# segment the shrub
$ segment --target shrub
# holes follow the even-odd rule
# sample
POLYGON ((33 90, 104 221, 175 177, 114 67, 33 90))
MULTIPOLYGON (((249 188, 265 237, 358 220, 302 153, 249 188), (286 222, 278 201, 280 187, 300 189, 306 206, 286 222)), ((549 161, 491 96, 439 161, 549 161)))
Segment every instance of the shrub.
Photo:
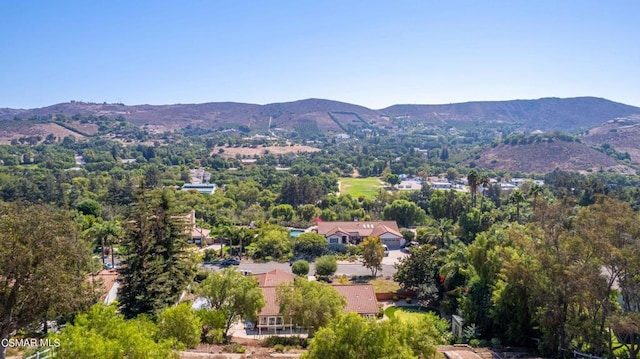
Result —
POLYGON ((209 262, 216 258, 218 253, 220 253, 216 250, 212 249, 208 249, 204 251, 204 255, 203 260, 205 262, 209 262))
POLYGON ((280 353, 284 352, 284 350, 285 346, 281 344, 277 344, 273 347, 276 352, 280 353))
POLYGON ((397 295, 394 295, 392 299, 394 303, 398 301, 399 299, 397 295))
POLYGON ((354 256, 361 255, 362 251, 360 247, 358 246, 353 245, 349 246, 346 246, 346 251, 347 255, 352 256, 354 256))
POLYGON ((469 341, 469 345, 473 347, 480 347, 481 345, 481 341, 478 339, 472 339, 469 341))
POLYGON ((345 244, 332 243, 334 244, 329 244, 329 252, 336 254, 343 254, 347 253, 347 246, 343 245, 345 244))
POLYGON ((412 299, 411 297, 407 297, 405 300, 407 304, 411 304, 412 303, 412 299))
POLYGON ((299 260, 292 264, 292 270, 293 274, 301 276, 306 276, 309 272, 309 264, 307 261, 303 260, 299 260))
POLYGON ((337 262, 335 256, 322 256, 317 259, 315 263, 316 269, 316 274, 322 276, 329 276, 334 274, 337 269, 337 262))
POLYGON ((297 347, 302 348, 307 348, 307 339, 302 337, 284 337, 272 336, 267 338, 262 342, 262 346, 269 347, 274 347, 279 344, 285 346, 297 347))
POLYGON ((223 351, 229 353, 241 353, 241 354, 246 352, 246 348, 244 346, 234 343, 228 345, 223 348, 223 351))

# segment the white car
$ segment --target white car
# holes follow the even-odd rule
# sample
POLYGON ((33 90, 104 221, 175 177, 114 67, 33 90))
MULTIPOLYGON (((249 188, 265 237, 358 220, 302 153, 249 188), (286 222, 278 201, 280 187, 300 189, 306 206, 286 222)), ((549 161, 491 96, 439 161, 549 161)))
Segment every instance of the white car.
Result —
POLYGON ((382 245, 384 249, 384 256, 389 256, 389 249, 387 245, 385 244, 382 245))

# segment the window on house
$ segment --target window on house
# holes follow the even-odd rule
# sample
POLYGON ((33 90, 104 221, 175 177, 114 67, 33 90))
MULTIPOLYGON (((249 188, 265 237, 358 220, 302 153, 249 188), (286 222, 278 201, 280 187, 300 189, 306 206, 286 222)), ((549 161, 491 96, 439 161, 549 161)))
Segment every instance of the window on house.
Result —
POLYGON ((337 244, 338 242, 338 238, 332 237, 329 239, 329 243, 332 244, 337 244))
POLYGON ((345 243, 347 242, 347 236, 342 236, 342 242, 345 243))

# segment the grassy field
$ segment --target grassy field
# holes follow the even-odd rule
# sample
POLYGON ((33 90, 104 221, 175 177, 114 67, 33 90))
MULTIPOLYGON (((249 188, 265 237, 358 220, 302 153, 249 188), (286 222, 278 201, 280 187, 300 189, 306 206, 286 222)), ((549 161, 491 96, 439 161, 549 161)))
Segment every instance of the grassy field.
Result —
POLYGON ((434 313, 438 317, 437 311, 433 308, 419 307, 395 307, 390 307, 385 310, 385 315, 390 318, 397 318, 404 322, 424 320, 424 318, 428 316, 431 317, 434 313))
POLYGON ((382 185, 379 179, 375 177, 361 178, 354 178, 347 177, 339 179, 340 185, 340 194, 349 194, 355 198, 362 196, 369 198, 375 197, 379 192, 382 185))

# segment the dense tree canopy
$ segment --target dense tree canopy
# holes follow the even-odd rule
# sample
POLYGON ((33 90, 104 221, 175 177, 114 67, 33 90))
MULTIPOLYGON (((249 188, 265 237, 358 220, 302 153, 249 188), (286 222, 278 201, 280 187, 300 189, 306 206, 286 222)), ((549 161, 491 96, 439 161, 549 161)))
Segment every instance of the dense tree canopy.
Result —
POLYGON ((139 195, 131 217, 127 223, 124 244, 127 248, 127 253, 120 269, 122 279, 118 294, 122 312, 128 317, 133 317, 139 314, 155 314, 163 308, 176 302, 193 279, 198 258, 195 249, 187 243, 184 214, 177 212, 173 193, 166 189, 162 190, 143 191, 139 195))
MULTIPOLYGON (((0 339, 7 339, 14 331, 41 321, 58 319, 69 315, 90 305, 97 297, 91 282, 87 281, 90 267, 89 246, 79 238, 77 228, 69 213, 46 205, 37 205, 29 206, 22 203, 0 203, 0 339)), ((6 347, 0 345, 0 358, 4 357, 6 347)))
POLYGON ((236 321, 242 319, 246 319, 255 321, 257 313, 264 307, 265 303, 262 293, 255 278, 250 276, 245 276, 240 272, 231 268, 227 268, 219 272, 210 272, 207 277, 198 287, 196 291, 200 296, 206 299, 209 309, 221 312, 224 316, 225 322, 223 335, 226 339, 230 327, 236 321))
POLYGON ((280 312, 283 316, 286 324, 291 322, 302 327, 307 328, 311 336, 317 330, 325 325, 335 317, 342 313, 343 309, 346 304, 346 299, 333 288, 327 284, 315 281, 309 281, 305 278, 300 277, 295 279, 294 284, 283 284, 277 288, 277 296, 280 307, 280 312))

